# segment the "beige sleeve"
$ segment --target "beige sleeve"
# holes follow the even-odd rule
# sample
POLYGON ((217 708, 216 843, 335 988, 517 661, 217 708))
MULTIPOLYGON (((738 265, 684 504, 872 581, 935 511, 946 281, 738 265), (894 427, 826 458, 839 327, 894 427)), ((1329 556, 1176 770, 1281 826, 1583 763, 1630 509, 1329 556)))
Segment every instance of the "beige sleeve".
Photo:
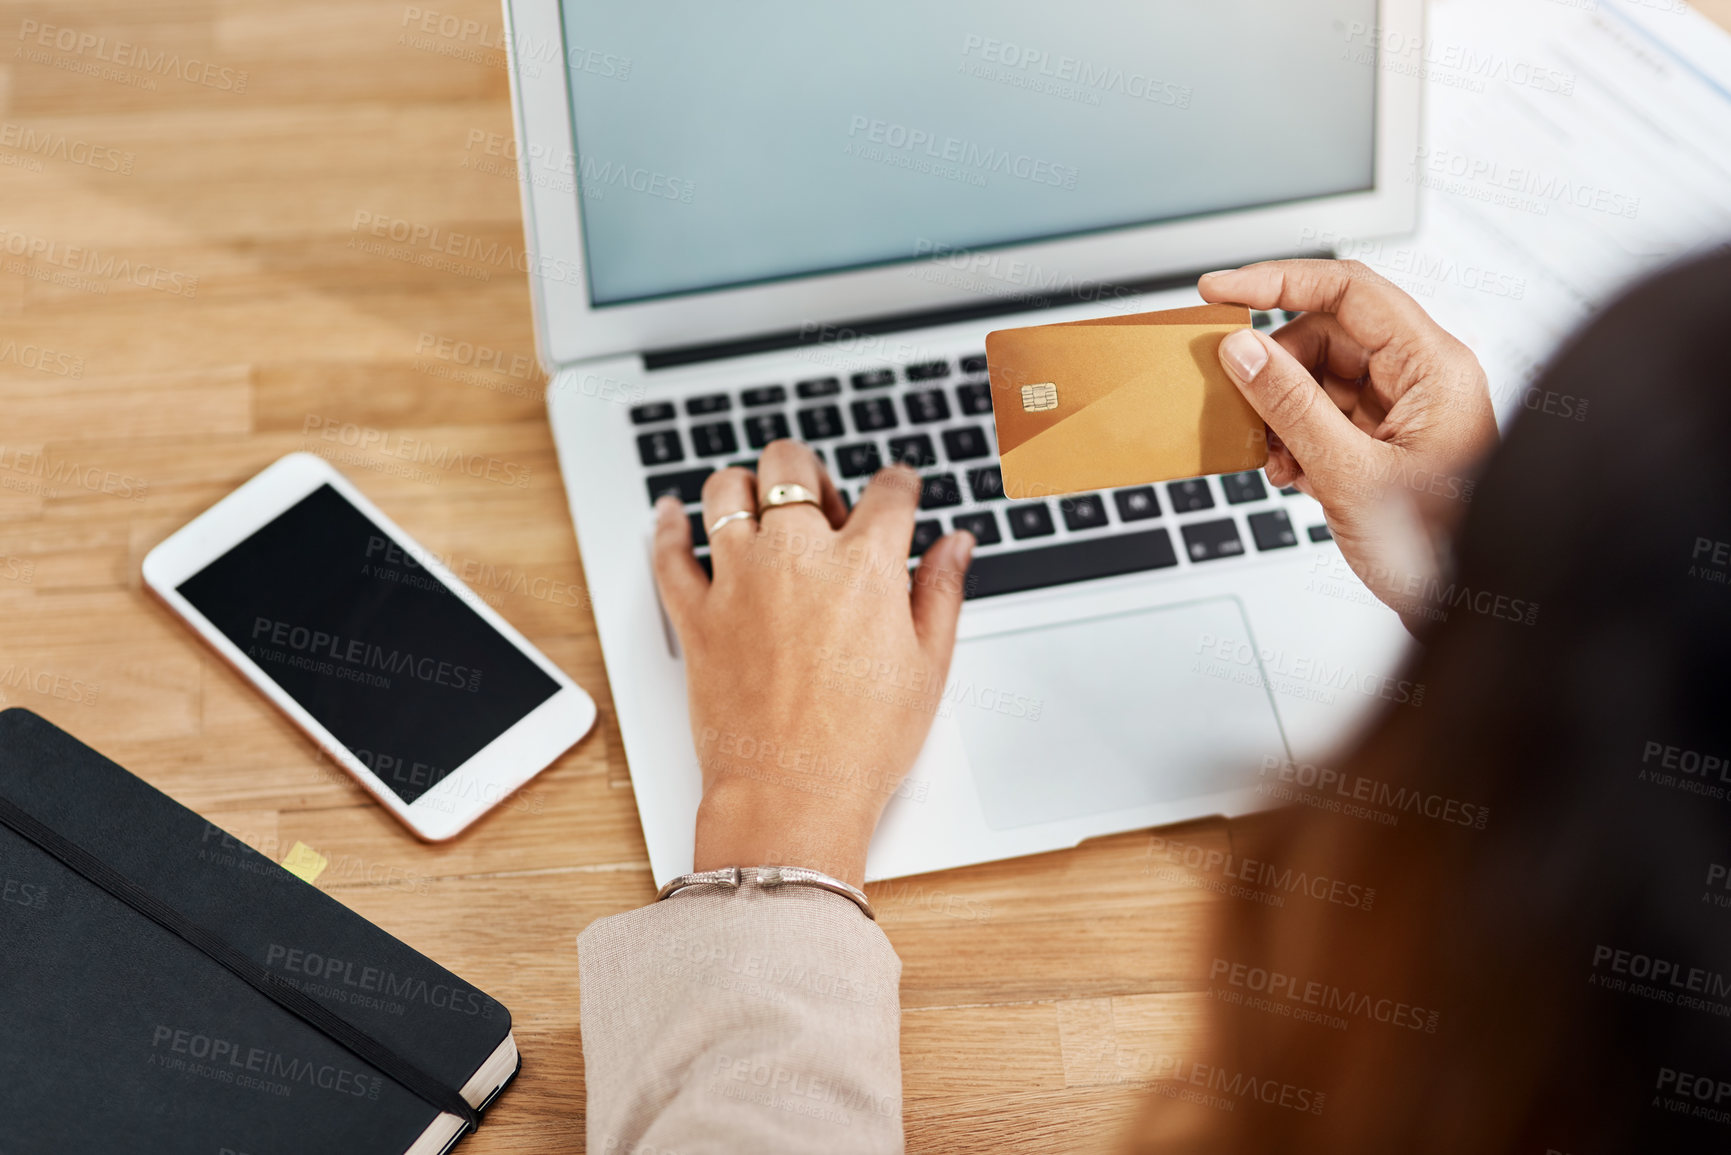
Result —
POLYGON ((766 891, 750 885, 736 890, 705 888, 593 923, 579 937, 581 1024, 588 1100, 587 1137, 591 1155, 741 1155, 785 1152, 878 1155, 903 1152, 898 992, 900 963, 884 933, 846 898, 802 885, 766 891))

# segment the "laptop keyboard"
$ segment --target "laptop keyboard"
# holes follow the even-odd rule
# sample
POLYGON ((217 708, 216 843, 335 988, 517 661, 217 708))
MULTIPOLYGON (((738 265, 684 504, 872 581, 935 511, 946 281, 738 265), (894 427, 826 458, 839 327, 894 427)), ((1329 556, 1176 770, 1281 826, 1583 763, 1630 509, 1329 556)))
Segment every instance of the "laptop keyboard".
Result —
MULTIPOLYGON (((640 404, 630 411, 648 501, 670 492, 687 504, 699 560, 710 568, 700 503, 703 481, 718 468, 755 465, 755 453, 775 439, 796 436, 818 451, 850 508, 873 473, 889 462, 902 461, 919 471, 923 485, 911 547, 914 558, 952 529, 968 529, 978 542, 967 588, 971 599, 1147 571, 1214 565, 1330 540, 1318 506, 1292 490, 1271 491, 1259 470, 1039 500, 1008 500, 1002 490, 984 353, 966 351, 955 357, 714 391, 640 404)), ((1277 314, 1254 312, 1255 327, 1271 329, 1277 314)))

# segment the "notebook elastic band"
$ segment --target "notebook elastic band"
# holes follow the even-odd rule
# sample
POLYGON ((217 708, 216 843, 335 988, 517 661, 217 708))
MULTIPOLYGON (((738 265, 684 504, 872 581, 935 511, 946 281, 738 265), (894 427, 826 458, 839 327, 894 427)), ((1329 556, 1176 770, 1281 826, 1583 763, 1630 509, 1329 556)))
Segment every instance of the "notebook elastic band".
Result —
POLYGON ((8 800, 0 796, 0 821, 89 881, 197 949, 251 987, 438 1110, 460 1118, 469 1132, 476 1129, 480 1117, 473 1106, 459 1093, 321 1005, 285 979, 258 964, 218 936, 198 926, 77 845, 52 830, 8 800))

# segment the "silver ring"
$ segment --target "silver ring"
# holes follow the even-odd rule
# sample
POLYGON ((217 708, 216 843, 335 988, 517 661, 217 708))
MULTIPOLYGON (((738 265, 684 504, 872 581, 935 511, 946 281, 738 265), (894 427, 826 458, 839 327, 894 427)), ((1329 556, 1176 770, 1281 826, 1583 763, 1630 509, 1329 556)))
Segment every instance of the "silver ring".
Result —
POLYGON ((755 519, 755 514, 748 510, 741 510, 723 515, 714 521, 707 529, 707 534, 712 540, 720 529, 733 522, 740 520, 755 519))
POLYGON ((777 507, 796 504, 810 504, 821 508, 821 503, 817 495, 806 487, 797 483, 782 483, 770 487, 760 500, 760 509, 766 512, 777 507))

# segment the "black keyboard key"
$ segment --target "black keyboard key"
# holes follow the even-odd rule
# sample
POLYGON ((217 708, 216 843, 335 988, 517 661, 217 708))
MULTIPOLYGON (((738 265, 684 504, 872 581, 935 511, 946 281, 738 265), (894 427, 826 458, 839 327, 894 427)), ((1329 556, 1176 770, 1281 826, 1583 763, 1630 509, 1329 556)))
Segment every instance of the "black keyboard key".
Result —
POLYGON ((1001 499, 1005 496, 1000 466, 988 466, 968 470, 968 482, 974 501, 983 502, 1001 499))
POLYGON ((743 459, 728 463, 730 467, 742 468, 750 471, 755 472, 758 464, 758 459, 743 459))
POLYGON ((919 556, 944 535, 941 525, 937 520, 916 521, 910 546, 910 558, 919 556))
POLYGON ((726 394, 712 394, 687 399, 685 406, 688 415, 697 416, 728 411, 731 407, 731 398, 726 394))
POLYGON ((703 483, 713 471, 709 466, 676 472, 649 476, 646 480, 652 505, 663 494, 672 493, 687 505, 700 502, 703 483))
POLYGON ((1167 484, 1168 495, 1175 513, 1182 513, 1211 508, 1215 503, 1204 478, 1186 480, 1167 484))
POLYGON ((879 451, 875 443, 870 442, 838 446, 835 451, 838 471, 843 478, 855 478, 872 474, 882 467, 882 463, 879 451))
POLYGON ((891 438, 887 441, 891 461, 898 461, 916 469, 927 468, 937 463, 936 450, 929 435, 922 433, 891 438))
POLYGON ((796 384, 796 394, 802 399, 813 399, 833 395, 840 392, 841 386, 839 379, 834 377, 821 378, 802 381, 796 384))
POLYGON ((798 421, 804 440, 811 441, 839 437, 845 432, 841 413, 838 407, 831 405, 798 411, 798 421))
POLYGON ((1101 528, 1108 524, 1106 508, 1101 497, 1097 493, 1060 499, 1060 509, 1066 525, 1071 531, 1077 531, 1101 528))
POLYGON ((956 387, 957 400, 964 415, 983 415, 992 413, 991 391, 989 383, 985 382, 962 383, 956 387))
POLYGON ((693 548, 705 546, 709 543, 702 513, 692 513, 688 515, 691 529, 692 542, 693 548))
POLYGON ((662 401, 635 406, 630 411, 631 419, 634 424, 646 424, 674 419, 675 409, 671 402, 662 401))
POLYGON ((1156 492, 1151 485, 1117 491, 1114 495, 1114 501, 1118 509, 1120 520, 1126 522, 1153 518, 1160 516, 1160 508, 1156 492))
POLYGON ((1276 509, 1249 515, 1247 522, 1258 549, 1264 551, 1297 545, 1297 538, 1285 510, 1276 509))
POLYGON ((762 449, 772 441, 790 437, 790 428, 786 417, 783 413, 776 412, 750 415, 743 419, 748 445, 754 449, 762 449))
POLYGON ((1260 330, 1272 330, 1275 322, 1273 315, 1265 311, 1258 310, 1252 312, 1253 327, 1260 330))
POLYGON ((639 435, 637 439, 639 454, 642 465, 650 467, 678 462, 685 458, 678 432, 675 428, 658 431, 639 435))
POLYGON ((1299 495, 1301 491, 1294 486, 1281 487, 1278 492, 1283 496, 1292 496, 1299 495))
POLYGON ((1266 499, 1268 494, 1260 473, 1255 470, 1221 476, 1220 482, 1228 504, 1237 504, 1266 499))
POLYGON ((992 451, 983 430, 978 427, 962 427, 944 431, 941 435, 947 455, 951 461, 967 460, 990 456, 992 451))
POLYGON ((952 519, 952 529, 969 531, 980 545, 998 544, 1002 540, 995 515, 989 510, 979 512, 955 515, 952 519))
POLYGON ((717 456, 737 452, 738 442, 731 422, 723 421, 704 425, 694 425, 690 431, 695 454, 699 456, 717 456))
POLYGON ((772 385, 747 389, 740 393, 742 404, 747 407, 754 407, 785 402, 787 397, 785 387, 778 385, 772 385))
POLYGON ((904 398, 904 404, 910 423, 921 424, 945 420, 951 416, 947 398, 942 390, 933 389, 907 393, 904 398))
POLYGON ((983 373, 987 371, 987 359, 985 354, 963 356, 960 360, 960 369, 965 374, 983 373))
POLYGON ((879 397, 853 401, 851 407, 856 427, 863 434, 896 427, 898 423, 894 408, 888 398, 879 397))
POLYGON ((1310 540, 1314 543, 1320 543, 1332 540, 1332 532, 1326 524, 1310 526, 1307 531, 1310 540))
POLYGON ((885 368, 857 372, 851 376, 851 381, 855 389, 862 390, 887 387, 895 382, 895 374, 893 369, 885 368))
POLYGON ((1181 530, 1187 553, 1193 562, 1243 554, 1244 549, 1235 524, 1231 519, 1184 525, 1181 530))
POLYGON ((932 361, 907 365, 904 370, 908 381, 922 381, 939 379, 950 375, 950 367, 948 362, 943 360, 932 361))
POLYGON ((713 565, 711 556, 707 553, 697 555, 696 560, 699 565, 710 578, 713 579, 713 565))
POLYGON ((923 510, 960 505, 963 499, 955 474, 944 473, 921 477, 922 487, 919 508, 923 510))
POLYGON ((1044 503, 1012 505, 1005 511, 1014 538, 1021 539, 1055 534, 1055 526, 1048 509, 1044 503))
POLYGON ((1168 533, 1164 529, 1081 539, 1049 547, 976 556, 969 568, 964 595, 971 599, 1062 585, 1079 581, 1140 572, 1173 566, 1178 563, 1168 533))

